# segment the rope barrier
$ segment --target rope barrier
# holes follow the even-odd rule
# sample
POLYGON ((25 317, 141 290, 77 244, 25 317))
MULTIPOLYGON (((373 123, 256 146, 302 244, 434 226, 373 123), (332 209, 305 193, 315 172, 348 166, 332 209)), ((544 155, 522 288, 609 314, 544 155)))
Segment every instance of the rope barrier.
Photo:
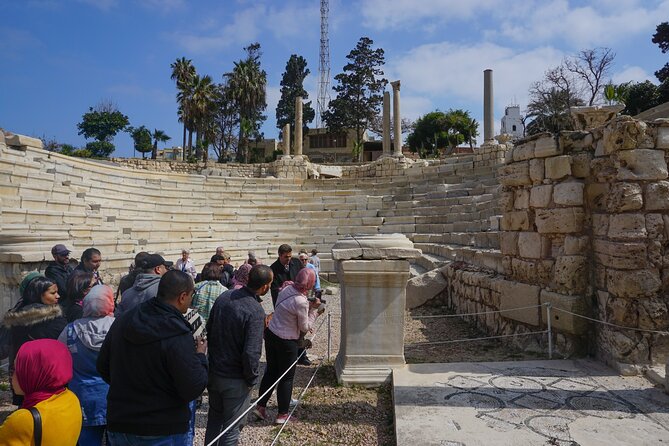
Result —
POLYGON ((547 305, 545 304, 536 305, 523 307, 519 307, 501 310, 493 310, 481 312, 467 313, 451 314, 433 315, 415 316, 411 316, 412 319, 425 319, 438 318, 459 317, 473 315, 478 315, 498 313, 509 312, 519 310, 529 309, 534 308, 538 308, 547 305))
POLYGON ((552 309, 572 315, 578 317, 594 322, 609 326, 615 327, 621 329, 634 331, 651 333, 663 335, 669 335, 669 331, 665 331, 645 329, 627 327, 596 319, 592 318, 582 315, 560 308, 556 307, 552 307, 552 309))
POLYGON ((542 331, 538 331, 532 332, 503 335, 475 338, 460 339, 454 340, 440 341, 422 342, 418 343, 406 344, 405 347, 413 347, 417 346, 430 345, 447 344, 452 343, 473 341, 495 339, 500 338, 504 338, 518 336, 526 336, 538 334, 544 334, 548 333, 548 330, 544 330, 542 331))
MULTIPOLYGON (((217 437, 207 444, 207 446, 212 446, 224 435, 244 417, 256 406, 258 401, 270 393, 279 382, 299 361, 304 354, 307 354, 305 349, 298 357, 276 381, 261 395, 240 415, 223 430, 217 437)), ((326 320, 324 317, 323 319, 311 338, 312 343, 326 320)))

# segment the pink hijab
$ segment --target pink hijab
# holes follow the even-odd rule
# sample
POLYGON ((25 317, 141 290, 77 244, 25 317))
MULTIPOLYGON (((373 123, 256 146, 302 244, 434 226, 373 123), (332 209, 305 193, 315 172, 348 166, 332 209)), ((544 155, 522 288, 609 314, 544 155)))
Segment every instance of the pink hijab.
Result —
POLYGON ((309 290, 312 289, 315 283, 316 279, 314 270, 307 268, 302 268, 298 273, 294 281, 288 281, 284 282, 280 290, 281 291, 287 287, 291 286, 297 290, 300 294, 306 295, 309 290))
POLYGON ((235 273, 232 281, 233 289, 238 289, 248 284, 249 274, 253 266, 247 263, 240 266, 235 273))
POLYGON ((65 390, 65 386, 73 377, 73 363, 71 355, 67 347, 62 343, 53 339, 40 339, 34 341, 30 341, 23 344, 18 351, 15 362, 15 372, 18 383, 25 395, 21 408, 28 409, 56 394, 60 393, 65 390))

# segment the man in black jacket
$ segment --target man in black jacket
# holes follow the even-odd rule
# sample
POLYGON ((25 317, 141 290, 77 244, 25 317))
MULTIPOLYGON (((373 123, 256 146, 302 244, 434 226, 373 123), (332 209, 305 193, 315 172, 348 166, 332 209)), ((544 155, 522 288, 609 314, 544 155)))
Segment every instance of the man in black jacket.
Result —
POLYGON ((191 327, 183 316, 191 304, 194 290, 193 280, 189 275, 180 271, 169 271, 161 277, 157 296, 133 308, 116 319, 102 345, 97 363, 98 372, 110 386, 107 398, 107 428, 111 444, 133 444, 149 440, 158 441, 160 437, 175 444, 185 444, 191 415, 188 402, 196 399, 203 391, 207 383, 208 366, 206 357, 207 341, 199 338, 194 344, 191 327))
POLYGON ((71 252, 64 244, 58 244, 52 247, 51 251, 54 261, 48 265, 44 273, 46 277, 54 281, 57 285, 59 294, 63 297, 67 295, 66 284, 69 277, 73 270, 73 269, 69 264, 69 256, 71 252))
MULTIPOLYGON (((207 331, 210 341, 209 359, 210 371, 208 388, 209 394, 209 410, 204 444, 209 444, 233 421, 237 418, 249 407, 252 389, 257 384, 259 377, 259 367, 262 348, 265 312, 259 302, 259 297, 268 291, 272 280, 272 271, 267 265, 256 265, 250 270, 248 284, 240 289, 227 291, 220 295, 212 307, 207 324, 207 331)), ((242 419, 223 436, 218 444, 228 446, 237 446, 239 434, 246 421, 242 419)))

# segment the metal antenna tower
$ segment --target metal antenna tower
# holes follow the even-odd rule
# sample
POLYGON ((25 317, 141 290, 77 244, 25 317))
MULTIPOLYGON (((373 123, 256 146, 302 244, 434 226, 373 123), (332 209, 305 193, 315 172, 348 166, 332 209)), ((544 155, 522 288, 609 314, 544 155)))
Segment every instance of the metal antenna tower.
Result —
POLYGON ((329 45, 328 28, 329 0, 320 0, 321 23, 320 44, 319 75, 319 87, 317 103, 317 111, 316 120, 317 128, 322 128, 324 125, 323 118, 324 112, 328 109, 330 98, 330 56, 329 45))

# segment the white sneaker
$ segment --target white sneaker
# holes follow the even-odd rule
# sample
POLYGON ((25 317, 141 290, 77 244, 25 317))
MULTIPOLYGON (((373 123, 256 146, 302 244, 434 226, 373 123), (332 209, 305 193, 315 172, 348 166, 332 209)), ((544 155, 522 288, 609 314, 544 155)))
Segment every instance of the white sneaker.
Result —
POLYGON ((291 399, 289 406, 291 409, 298 405, 299 401, 300 400, 295 399, 291 399))

